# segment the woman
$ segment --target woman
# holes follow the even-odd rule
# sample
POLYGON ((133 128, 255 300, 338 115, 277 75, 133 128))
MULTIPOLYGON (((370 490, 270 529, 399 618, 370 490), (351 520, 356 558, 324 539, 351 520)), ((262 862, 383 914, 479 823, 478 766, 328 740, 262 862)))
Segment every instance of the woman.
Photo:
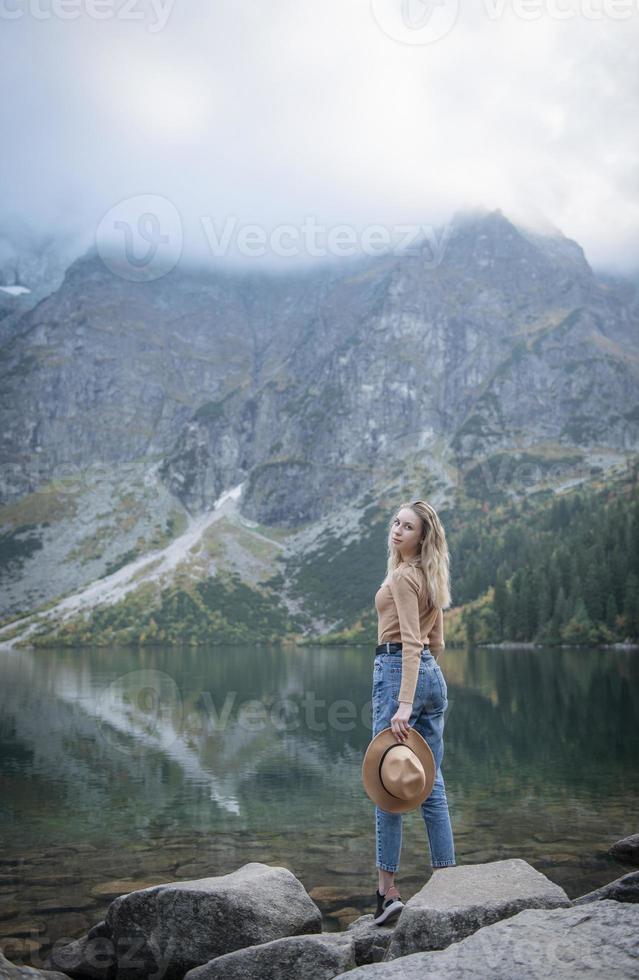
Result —
MULTIPOLYGON (((420 808, 425 822, 433 869, 456 864, 452 831, 442 771, 444 715, 448 704, 446 683, 436 659, 445 647, 443 632, 443 608, 450 606, 449 555, 444 529, 434 509, 426 502, 418 500, 401 505, 391 522, 389 533, 387 574, 375 597, 378 620, 378 644, 374 663, 372 704, 373 737, 389 726, 397 741, 404 742, 410 726, 423 736, 432 750, 437 769, 433 791, 420 808)), ((402 813, 388 813, 376 805, 376 860, 378 871, 377 910, 373 920, 379 924, 398 914, 404 906, 393 877, 399 868, 402 834, 402 813)))

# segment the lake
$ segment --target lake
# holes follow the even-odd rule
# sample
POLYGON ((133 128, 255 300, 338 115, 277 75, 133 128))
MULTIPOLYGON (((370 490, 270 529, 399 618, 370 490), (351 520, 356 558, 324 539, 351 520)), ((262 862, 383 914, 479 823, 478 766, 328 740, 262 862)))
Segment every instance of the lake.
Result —
MULTIPOLYGON (((288 867, 322 908, 325 929, 340 929, 371 908, 376 886, 374 808, 361 786, 361 763, 369 740, 373 647, 213 647, 203 648, 92 649, 0 652, 0 944, 7 958, 36 966, 53 942, 80 936, 101 919, 115 896, 152 884, 224 874, 252 860, 288 867)), ((459 864, 523 857, 574 897, 630 871, 611 859, 606 848, 636 830, 639 798, 639 652, 630 650, 447 648, 440 662, 449 694, 443 765, 459 864)), ((432 873, 425 830, 419 810, 405 815, 399 884, 404 901, 417 891, 432 873)))

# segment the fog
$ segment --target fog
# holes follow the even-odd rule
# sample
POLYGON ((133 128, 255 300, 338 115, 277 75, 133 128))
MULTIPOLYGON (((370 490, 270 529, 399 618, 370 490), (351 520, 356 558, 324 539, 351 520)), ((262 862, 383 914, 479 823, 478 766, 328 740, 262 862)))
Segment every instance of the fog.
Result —
POLYGON ((463 207, 500 208, 511 219, 537 228, 555 228, 579 242, 593 266, 627 273, 639 266, 639 64, 639 11, 636 2, 593 0, 486 2, 458 6, 448 0, 430 6, 419 0, 147 0, 0 0, 0 61, 3 85, 0 225, 19 216, 39 231, 81 247, 122 235, 126 223, 143 240, 173 236, 187 261, 243 262, 257 267, 306 265, 327 256, 352 254, 442 225, 463 207))

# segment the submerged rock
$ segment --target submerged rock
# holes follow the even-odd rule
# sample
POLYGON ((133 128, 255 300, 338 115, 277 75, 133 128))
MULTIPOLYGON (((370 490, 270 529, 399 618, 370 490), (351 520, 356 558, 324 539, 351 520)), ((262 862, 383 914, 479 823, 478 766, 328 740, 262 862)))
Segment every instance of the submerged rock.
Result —
POLYGON ((607 899, 627 903, 639 903, 639 871, 629 873, 593 891, 573 900, 572 904, 576 906, 607 899))
POLYGON ((611 846, 609 852, 615 859, 621 862, 639 866, 639 834, 635 834, 622 839, 611 846))

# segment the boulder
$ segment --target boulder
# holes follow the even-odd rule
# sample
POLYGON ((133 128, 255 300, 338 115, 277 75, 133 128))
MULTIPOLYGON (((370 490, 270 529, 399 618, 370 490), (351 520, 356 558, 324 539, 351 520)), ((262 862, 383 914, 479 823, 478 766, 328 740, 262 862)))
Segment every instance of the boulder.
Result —
POLYGON ((117 955, 112 938, 102 932, 92 936, 93 929, 88 934, 62 946, 53 948, 44 964, 47 969, 63 971, 68 977, 80 980, 115 980, 117 973, 117 955))
POLYGON ((45 966, 67 973, 72 978, 87 977, 99 980, 180 980, 186 972, 217 957, 242 948, 289 936, 320 933, 322 924, 321 913, 300 882, 288 869, 251 862, 231 873, 214 877, 156 885, 120 896, 111 903, 104 920, 86 936, 52 952, 45 966))
POLYGON ((443 949, 487 925, 516 914, 526 908, 553 908, 572 904, 564 890, 521 859, 509 859, 482 864, 453 866, 437 869, 423 888, 407 901, 398 919, 384 959, 389 960, 419 951, 443 949))
POLYGON ((336 974, 348 971, 356 966, 353 937, 343 933, 324 933, 318 935, 292 936, 238 950, 218 957, 203 965, 188 971, 184 980, 259 980, 297 980, 308 978, 314 980, 331 980, 336 974))
POLYGON ((639 834, 634 834, 618 841, 610 847, 609 852, 618 862, 639 866, 639 834))
POLYGON ((358 918, 347 927, 346 933, 351 933, 353 937, 356 964, 360 965, 382 961, 385 954, 392 935, 396 926, 396 920, 380 925, 375 924, 372 912, 358 918))
POLYGON ((99 937, 110 937, 111 933, 109 928, 104 920, 102 920, 92 927, 87 934, 87 938, 92 939, 99 937))
POLYGON ((639 871, 629 873, 595 890, 573 900, 572 904, 576 906, 606 899, 629 903, 639 903, 639 871))
POLYGON ((604 900, 582 907, 525 910, 507 919, 485 927, 442 951, 413 953, 394 961, 363 966, 339 975, 340 980, 480 980, 539 980, 546 977, 555 980, 581 980, 586 977, 622 980, 639 976, 639 907, 604 900))
POLYGON ((70 980, 66 975, 58 972, 38 969, 34 967, 12 964, 0 951, 0 980, 70 980))

